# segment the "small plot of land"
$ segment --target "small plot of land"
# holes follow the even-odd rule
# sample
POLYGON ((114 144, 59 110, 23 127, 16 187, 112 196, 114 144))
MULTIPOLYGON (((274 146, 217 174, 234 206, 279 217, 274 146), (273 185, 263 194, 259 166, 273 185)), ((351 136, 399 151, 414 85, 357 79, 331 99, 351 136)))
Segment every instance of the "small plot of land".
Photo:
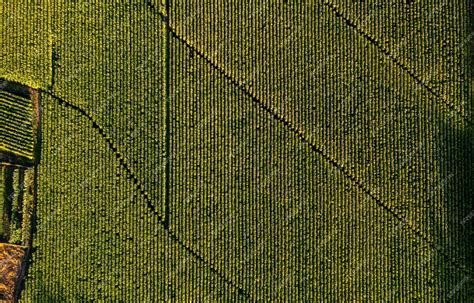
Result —
POLYGON ((31 100, 5 91, 0 90, 0 124, 2 127, 2 131, 0 134, 0 150, 9 152, 19 157, 24 157, 28 159, 33 159, 32 112, 31 100))
POLYGON ((6 244, 0 244, 0 302, 12 302, 15 297, 16 287, 20 278, 21 278, 26 254, 26 247, 16 245, 6 244))

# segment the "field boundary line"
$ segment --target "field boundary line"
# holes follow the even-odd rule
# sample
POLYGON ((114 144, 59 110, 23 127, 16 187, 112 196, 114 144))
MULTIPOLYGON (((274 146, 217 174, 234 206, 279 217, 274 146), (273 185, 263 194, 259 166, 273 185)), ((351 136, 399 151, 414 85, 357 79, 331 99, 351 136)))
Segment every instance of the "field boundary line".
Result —
POLYGON ((230 75, 226 71, 223 67, 212 61, 204 52, 199 50, 188 41, 182 37, 172 28, 170 28, 171 34, 179 41, 196 54, 218 72, 234 86, 242 92, 248 97, 262 110, 270 114, 272 118, 280 122, 300 139, 300 141, 308 145, 314 152, 318 154, 337 169, 342 172, 344 176, 357 186, 363 192, 371 198, 378 205, 402 223, 406 224, 411 231, 434 249, 441 253, 450 263, 466 274, 472 274, 456 260, 443 250, 431 240, 419 229, 409 222, 397 211, 393 209, 387 204, 379 198, 361 181, 348 169, 307 138, 304 133, 289 121, 284 118, 283 116, 260 100, 257 96, 246 88, 243 83, 240 83, 230 75))
POLYGON ((166 232, 168 233, 169 237, 177 243, 195 258, 202 262, 206 267, 230 285, 238 290, 238 293, 250 299, 251 297, 249 293, 242 287, 238 285, 234 282, 228 278, 216 268, 202 256, 191 247, 182 240, 169 228, 165 228, 166 232))
POLYGON ((327 7, 339 18, 345 21, 346 25, 352 28, 359 34, 362 36, 373 45, 396 65, 409 75, 415 82, 434 96, 438 99, 443 107, 447 107, 448 112, 453 111, 461 117, 467 124, 472 125, 473 123, 466 113, 462 112, 458 107, 443 96, 436 92, 434 88, 428 83, 430 82, 425 81, 407 66, 398 59, 373 36, 360 27, 352 20, 337 8, 339 7, 328 0, 322 0, 322 4, 327 7))
POLYGON ((134 184, 140 192, 146 202, 147 207, 159 218, 160 222, 163 222, 163 218, 162 214, 159 214, 156 208, 152 203, 150 198, 146 192, 144 186, 136 176, 125 160, 124 156, 119 152, 112 139, 108 136, 106 132, 95 120, 87 111, 80 107, 56 95, 49 91, 42 91, 47 94, 60 103, 77 111, 83 116, 87 118, 88 121, 92 123, 93 128, 97 129, 102 138, 106 141, 110 149, 112 150, 120 165, 127 173, 131 177, 134 184))

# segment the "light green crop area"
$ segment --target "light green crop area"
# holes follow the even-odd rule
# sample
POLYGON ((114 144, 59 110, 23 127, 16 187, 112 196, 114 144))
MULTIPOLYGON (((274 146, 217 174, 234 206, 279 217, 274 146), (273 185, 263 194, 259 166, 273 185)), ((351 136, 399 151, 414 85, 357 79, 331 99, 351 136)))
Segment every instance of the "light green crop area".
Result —
POLYGON ((474 195, 474 148, 472 104, 472 18, 467 0, 458 0, 438 5, 431 1, 249 1, 172 1, 167 8, 166 1, 70 1, 50 0, 28 5, 24 2, 2 0, 2 14, 13 17, 10 30, 3 19, 0 77, 43 89, 41 158, 38 170, 37 222, 32 259, 21 298, 22 302, 65 301, 147 302, 156 301, 373 301, 406 302, 443 301, 468 302, 474 300, 474 218, 471 200, 474 195))
POLYGON ((2 78, 19 81, 24 84, 36 88, 46 88, 51 84, 52 72, 52 49, 53 39, 51 31, 51 6, 55 3, 53 1, 33 0, 20 0, 16 1, 2 0, 0 3, 0 12, 1 16, 0 25, 0 32, 2 33, 0 37, 0 73, 2 78))
POLYGON ((56 38, 55 48, 56 58, 55 63, 53 93, 84 110, 106 134, 135 176, 139 179, 157 211, 162 212, 162 180, 164 157, 164 141, 163 92, 164 76, 163 41, 162 34, 164 25, 158 15, 143 2, 135 1, 130 3, 94 1, 90 3, 59 1, 55 4, 55 23, 53 31, 56 38))

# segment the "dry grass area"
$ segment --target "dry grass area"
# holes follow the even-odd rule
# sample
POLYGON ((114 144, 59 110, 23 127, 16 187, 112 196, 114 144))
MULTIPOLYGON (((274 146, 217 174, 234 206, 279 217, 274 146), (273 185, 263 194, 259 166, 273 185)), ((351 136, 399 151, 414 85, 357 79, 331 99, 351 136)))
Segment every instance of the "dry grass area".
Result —
POLYGON ((1 243, 0 246, 0 302, 13 302, 15 295, 15 287, 19 281, 22 273, 23 268, 23 262, 25 259, 26 252, 26 248, 22 246, 1 243))

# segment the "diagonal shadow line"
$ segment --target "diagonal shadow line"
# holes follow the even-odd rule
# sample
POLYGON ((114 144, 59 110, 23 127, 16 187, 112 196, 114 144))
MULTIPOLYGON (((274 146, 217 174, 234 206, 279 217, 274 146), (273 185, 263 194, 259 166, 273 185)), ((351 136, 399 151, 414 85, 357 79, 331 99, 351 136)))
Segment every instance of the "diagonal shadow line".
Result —
POLYGON ((224 69, 214 62, 203 52, 198 49, 180 35, 171 27, 169 32, 179 41, 196 54, 238 89, 246 96, 250 98, 260 109, 268 113, 274 119, 280 122, 300 139, 300 141, 308 145, 312 151, 318 154, 338 170, 355 185, 374 201, 378 205, 398 220, 407 226, 412 233, 423 240, 433 249, 437 251, 453 265, 466 274, 471 274, 468 270, 456 260, 447 253, 413 224, 405 219, 400 212, 392 208, 386 203, 376 196, 362 181, 357 178, 355 174, 328 154, 322 149, 310 141, 303 132, 298 127, 287 120, 280 114, 264 103, 245 87, 244 83, 240 83, 230 75, 224 69))
POLYGON ((361 35, 387 57, 397 66, 409 75, 415 82, 434 96, 440 101, 442 106, 447 106, 447 111, 453 111, 461 117, 467 124, 472 125, 473 123, 467 114, 460 110, 455 104, 451 102, 445 97, 436 92, 434 88, 427 82, 425 81, 413 71, 399 60, 373 36, 365 31, 361 28, 352 20, 338 9, 336 5, 331 2, 327 0, 322 0, 322 4, 329 8, 337 17, 343 19, 348 26, 354 29, 357 33, 361 35))
POLYGON ((82 108, 55 95, 49 91, 42 91, 49 95, 60 103, 77 111, 80 113, 90 121, 95 129, 97 129, 99 133, 104 139, 107 143, 109 147, 113 152, 120 164, 120 165, 132 179, 135 185, 145 199, 147 206, 154 214, 158 216, 159 220, 162 222, 164 219, 162 215, 158 211, 152 203, 151 199, 146 192, 143 185, 138 178, 134 173, 125 160, 123 156, 118 150, 111 138, 107 135, 104 129, 96 122, 94 118, 90 115, 82 108))
POLYGON ((162 215, 160 215, 152 203, 150 198, 144 190, 142 185, 127 164, 124 158, 116 148, 111 138, 107 135, 105 131, 84 109, 65 100, 55 95, 48 91, 42 91, 60 103, 77 111, 91 122, 94 128, 97 129, 102 138, 106 141, 109 147, 113 152, 122 167, 132 179, 135 184, 144 198, 149 209, 153 211, 153 214, 158 216, 160 223, 166 231, 171 239, 177 243, 190 254, 195 258, 205 264, 207 268, 237 290, 239 294, 249 298, 251 298, 248 292, 228 278, 202 256, 188 245, 167 227, 162 215))
POLYGON ((182 240, 169 228, 165 228, 166 232, 167 232, 169 237, 177 243, 183 248, 191 255, 195 258, 202 262, 212 272, 228 283, 228 284, 237 289, 239 295, 243 295, 248 299, 252 299, 250 294, 245 289, 238 285, 229 278, 228 278, 222 273, 214 266, 190 246, 188 245, 182 240))
MULTIPOLYGON (((336 6, 327 0, 323 0, 322 4, 326 6, 337 15, 335 16, 342 18, 346 24, 355 30, 379 50, 395 64, 404 71, 420 86, 425 89, 438 100, 441 102, 441 105, 447 107, 448 112, 453 111, 461 117, 467 124, 472 125, 474 124, 467 114, 461 111, 457 106, 435 91, 436 90, 419 76, 415 74, 412 70, 391 54, 389 50, 383 47, 383 45, 374 37, 367 33, 348 17, 338 10, 336 6)), ((159 12, 154 12, 160 16, 163 22, 167 23, 168 29, 177 39, 176 31, 169 23, 169 18, 159 12)))

